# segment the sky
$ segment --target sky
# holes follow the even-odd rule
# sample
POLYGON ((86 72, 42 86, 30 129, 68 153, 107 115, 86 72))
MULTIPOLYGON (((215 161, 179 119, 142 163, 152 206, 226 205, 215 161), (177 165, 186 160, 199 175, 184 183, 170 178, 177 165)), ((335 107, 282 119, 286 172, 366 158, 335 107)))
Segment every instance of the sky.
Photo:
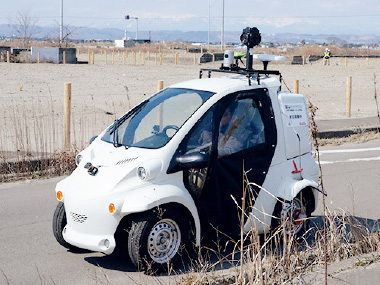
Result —
MULTIPOLYGON (((333 0, 327 1, 305 0, 253 0, 224 0, 224 31, 240 31, 246 27, 257 27, 261 33, 333 34, 362 34, 380 35, 380 0, 333 0)), ((117 28, 129 31, 135 31, 137 22, 135 19, 125 20, 125 14, 138 19, 138 31, 172 30, 191 31, 208 31, 210 26, 210 31, 222 31, 223 0, 133 0, 63 0, 64 26, 75 27, 110 28, 117 28)), ((36 26, 59 27, 61 0, 3 0, 0 7, 0 24, 8 24, 15 20, 20 12, 34 17, 37 21, 36 26)))

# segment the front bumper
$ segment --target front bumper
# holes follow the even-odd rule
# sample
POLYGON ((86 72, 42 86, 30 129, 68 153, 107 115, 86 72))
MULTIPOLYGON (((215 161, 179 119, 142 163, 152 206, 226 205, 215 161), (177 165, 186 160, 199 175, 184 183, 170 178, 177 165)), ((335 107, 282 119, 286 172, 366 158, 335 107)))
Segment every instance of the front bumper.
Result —
POLYGON ((74 199, 67 199, 64 201, 67 223, 62 233, 66 242, 77 247, 94 251, 102 252, 106 254, 111 254, 117 245, 114 236, 121 218, 118 214, 112 214, 108 211, 109 199, 104 199, 86 200, 78 201, 74 199))
POLYGON ((87 233, 79 232, 73 229, 67 224, 63 231, 63 236, 66 242, 77 247, 93 251, 102 252, 106 254, 111 254, 114 250, 116 246, 116 243, 113 235, 95 235, 87 233))

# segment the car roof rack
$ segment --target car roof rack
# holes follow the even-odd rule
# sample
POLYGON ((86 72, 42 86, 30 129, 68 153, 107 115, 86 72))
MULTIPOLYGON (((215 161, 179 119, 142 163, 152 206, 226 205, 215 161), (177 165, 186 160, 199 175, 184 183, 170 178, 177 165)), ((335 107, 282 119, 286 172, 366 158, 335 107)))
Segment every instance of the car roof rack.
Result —
POLYGON ((278 75, 281 84, 282 80, 282 76, 280 72, 276 70, 257 70, 251 69, 253 70, 249 70, 242 68, 225 68, 221 67, 220 69, 210 69, 202 68, 200 69, 199 78, 201 79, 203 75, 203 71, 208 73, 208 78, 211 78, 211 73, 213 72, 226 73, 244 75, 246 76, 248 80, 249 86, 251 86, 251 80, 252 76, 256 76, 258 85, 260 85, 260 75, 267 75, 265 76, 274 75, 278 75))

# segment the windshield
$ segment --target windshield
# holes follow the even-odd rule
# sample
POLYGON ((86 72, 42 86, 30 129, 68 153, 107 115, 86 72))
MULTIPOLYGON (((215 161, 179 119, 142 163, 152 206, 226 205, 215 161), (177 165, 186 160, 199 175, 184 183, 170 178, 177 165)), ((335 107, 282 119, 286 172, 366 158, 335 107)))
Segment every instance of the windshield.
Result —
POLYGON ((208 99, 215 93, 211 92, 179 88, 170 88, 160 92, 151 98, 143 102, 114 123, 106 132, 102 139, 104 141, 113 143, 115 147, 119 146, 149 148, 155 149, 164 146, 175 134, 178 130, 195 111, 208 99))

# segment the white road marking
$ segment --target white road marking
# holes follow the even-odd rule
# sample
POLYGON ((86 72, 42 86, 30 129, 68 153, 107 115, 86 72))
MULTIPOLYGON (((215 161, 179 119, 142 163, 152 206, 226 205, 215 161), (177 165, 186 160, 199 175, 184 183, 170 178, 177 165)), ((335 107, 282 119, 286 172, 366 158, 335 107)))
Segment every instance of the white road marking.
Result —
POLYGON ((325 150, 318 152, 321 154, 339 153, 351 153, 358 152, 375 151, 380 151, 380 147, 377 147, 373 148, 366 148, 352 149, 348 149, 330 150, 325 150))
POLYGON ((320 161, 321 164, 329 164, 340 163, 355 162, 359 162, 376 161, 380 161, 380 155, 379 157, 363 158, 356 158, 344 160, 326 161, 320 161))

